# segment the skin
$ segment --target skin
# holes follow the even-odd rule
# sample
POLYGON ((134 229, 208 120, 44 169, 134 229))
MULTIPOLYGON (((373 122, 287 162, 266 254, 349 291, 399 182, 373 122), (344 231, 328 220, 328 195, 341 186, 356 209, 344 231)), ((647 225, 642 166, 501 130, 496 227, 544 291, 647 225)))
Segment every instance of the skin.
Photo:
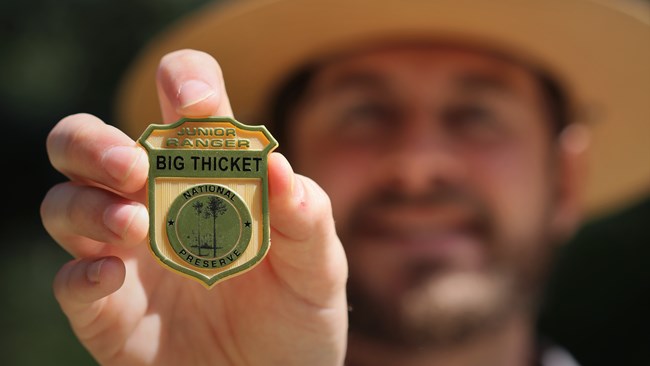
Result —
MULTIPOLYGON (((542 221, 557 236, 570 232, 578 218, 576 164, 582 150, 573 148, 576 134, 568 133, 556 144, 554 164, 549 164, 550 144, 539 115, 524 126, 516 124, 507 129, 510 139, 483 140, 482 132, 453 134, 437 119, 449 82, 441 73, 455 70, 453 65, 480 69, 485 60, 462 54, 442 54, 418 48, 377 51, 334 60, 324 67, 295 116, 291 150, 297 170, 316 179, 332 198, 333 212, 327 194, 313 181, 295 173, 282 155, 272 154, 269 161, 270 207, 273 245, 264 261, 256 268, 206 291, 201 285, 170 272, 154 261, 145 242, 148 220, 143 204, 148 160, 129 137, 89 115, 74 115, 61 120, 48 137, 47 146, 52 165, 71 179, 51 189, 43 201, 41 212, 46 230, 76 259, 62 267, 54 282, 54 293, 80 341, 100 363, 126 365, 204 364, 235 365, 342 365, 347 345, 346 256, 351 261, 351 283, 362 285, 391 312, 396 298, 411 293, 406 290, 428 278, 409 275, 410 260, 417 257, 447 264, 435 279, 467 275, 472 285, 497 257, 504 260, 522 255, 526 264, 540 247, 486 249, 486 238, 500 243, 539 232, 542 221), (361 68, 375 71, 390 80, 390 97, 399 102, 402 113, 384 133, 363 123, 357 127, 333 128, 335 105, 359 99, 358 91, 332 92, 332 79, 361 68), (367 210, 375 195, 390 189, 413 198, 432 188, 432 182, 444 187, 459 187, 478 199, 501 229, 485 237, 460 230, 443 246, 433 233, 423 233, 425 240, 400 237, 402 226, 464 227, 477 219, 476 206, 454 204, 438 207, 402 205, 395 210, 367 210), (370 221, 390 229, 385 243, 378 241, 370 221), (346 254, 337 236, 336 229, 347 244, 346 254), (358 212, 367 221, 355 226, 358 212), (540 213, 550 199, 554 205, 540 213), (478 138, 480 149, 470 142, 478 138)), ((529 355, 527 345, 530 323, 526 312, 512 311, 513 316, 486 341, 468 341, 443 355, 434 346, 431 352, 410 353, 411 341, 389 348, 385 339, 351 329, 350 365, 428 364, 432 361, 474 363, 489 360, 499 365, 516 364, 529 355)), ((183 116, 232 115, 219 68, 211 56, 185 49, 168 55, 161 62, 157 79, 163 118, 168 124, 183 116)), ((526 89, 526 78, 513 77, 526 92, 523 105, 508 113, 519 115, 524 107, 540 112, 534 91, 526 89)))
POLYGON ((289 151, 296 170, 314 179, 332 198, 335 220, 350 263, 351 341, 348 365, 466 364, 523 365, 530 356, 534 304, 550 256, 551 244, 567 237, 579 218, 575 172, 576 158, 566 140, 552 135, 541 91, 532 73, 518 64, 482 52, 454 47, 401 46, 380 48, 338 58, 319 69, 289 123, 289 151))
MULTIPOLYGON (((254 269, 219 285, 209 291, 199 284, 165 269, 153 258, 145 241, 149 219, 143 203, 148 163, 145 153, 125 134, 90 115, 79 114, 64 118, 52 130, 47 141, 48 153, 53 166, 71 180, 53 187, 43 200, 41 211, 44 226, 55 240, 76 259, 63 266, 54 280, 54 293, 78 338, 99 363, 109 365, 307 365, 333 365, 342 363, 346 347, 347 309, 345 290, 347 263, 342 247, 335 233, 328 196, 312 181, 293 173, 290 164, 278 153, 269 157, 269 202, 272 221, 272 249, 262 263, 254 269)), ((183 116, 232 115, 219 67, 214 59, 203 53, 185 50, 167 55, 161 62, 157 78, 164 121, 170 123, 183 116)))

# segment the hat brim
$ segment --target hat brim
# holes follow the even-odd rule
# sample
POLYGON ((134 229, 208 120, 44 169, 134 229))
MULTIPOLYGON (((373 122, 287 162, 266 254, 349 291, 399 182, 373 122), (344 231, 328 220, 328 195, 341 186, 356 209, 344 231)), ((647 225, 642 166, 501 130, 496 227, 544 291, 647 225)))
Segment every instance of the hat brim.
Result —
POLYGON ((584 198, 588 213, 597 214, 624 204, 650 191, 650 17, 649 7, 641 2, 619 2, 616 7, 606 1, 568 0, 522 1, 423 0, 397 1, 369 0, 263 0, 220 3, 206 7, 176 24, 158 37, 141 53, 125 76, 118 94, 117 105, 118 125, 132 137, 138 136, 148 124, 161 122, 155 84, 155 72, 161 57, 171 51, 187 48, 202 50, 214 56, 221 66, 232 106, 238 119, 248 124, 264 124, 262 113, 271 94, 288 73, 314 59, 368 41, 433 38, 459 39, 485 43, 532 62, 548 71, 568 87, 577 104, 592 120, 592 146, 589 153, 588 185, 584 198))

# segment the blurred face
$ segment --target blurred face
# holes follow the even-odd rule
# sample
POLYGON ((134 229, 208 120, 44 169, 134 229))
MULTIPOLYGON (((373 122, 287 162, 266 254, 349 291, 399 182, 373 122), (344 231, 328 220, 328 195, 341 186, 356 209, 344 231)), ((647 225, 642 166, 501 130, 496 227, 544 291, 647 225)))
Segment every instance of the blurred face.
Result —
POLYGON ((316 180, 331 197, 338 232, 346 250, 350 266, 349 288, 351 331, 367 337, 409 345, 417 345, 454 342, 498 322, 506 315, 529 306, 545 266, 552 228, 550 224, 556 199, 555 157, 549 123, 539 86, 533 75, 519 65, 476 51, 438 47, 392 47, 347 56, 330 61, 317 72, 288 124, 291 158, 297 171, 316 180))

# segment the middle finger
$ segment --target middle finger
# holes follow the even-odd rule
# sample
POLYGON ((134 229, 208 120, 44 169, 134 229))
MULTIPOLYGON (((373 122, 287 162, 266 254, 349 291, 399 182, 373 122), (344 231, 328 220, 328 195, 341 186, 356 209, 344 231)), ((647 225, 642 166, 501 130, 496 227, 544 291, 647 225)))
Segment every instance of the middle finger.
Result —
POLYGON ((41 213, 44 226, 53 238, 66 250, 75 256, 83 256, 89 253, 95 254, 103 249, 101 245, 111 245, 124 248, 139 244, 145 239, 148 228, 148 215, 145 207, 140 203, 125 199, 115 194, 99 188, 86 186, 68 182, 57 185, 49 191, 43 201, 41 208, 41 213))
POLYGON ((148 159, 144 149, 137 146, 135 142, 117 128, 106 124, 97 118, 87 114, 78 114, 64 118, 53 129, 47 138, 47 152, 54 168, 76 181, 97 183, 121 194, 137 192, 143 188, 146 181, 148 169, 148 159))

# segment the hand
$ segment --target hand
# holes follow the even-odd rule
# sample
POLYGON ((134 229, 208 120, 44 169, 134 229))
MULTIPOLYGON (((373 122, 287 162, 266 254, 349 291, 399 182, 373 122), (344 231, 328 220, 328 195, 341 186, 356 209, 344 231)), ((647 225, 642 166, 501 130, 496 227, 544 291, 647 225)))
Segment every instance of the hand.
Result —
MULTIPOLYGON (((271 221, 271 248, 266 258, 254 269, 207 290, 200 284, 163 268, 152 255, 145 240, 148 228, 148 215, 144 205, 148 160, 144 151, 122 132, 92 116, 79 114, 67 117, 55 126, 47 140, 48 153, 53 166, 71 180, 53 187, 42 201, 41 213, 44 225, 52 237, 76 259, 64 265, 54 279, 54 293, 79 340, 101 364, 120 365, 341 365, 345 352, 347 328, 347 307, 345 293, 347 266, 344 252, 335 231, 328 197, 313 181, 293 173, 290 165, 280 154, 274 153, 269 157, 269 201, 271 221)), ((164 121, 169 124, 183 116, 232 115, 220 70, 215 60, 201 52, 186 50, 169 54, 161 61, 157 81, 164 121)))

